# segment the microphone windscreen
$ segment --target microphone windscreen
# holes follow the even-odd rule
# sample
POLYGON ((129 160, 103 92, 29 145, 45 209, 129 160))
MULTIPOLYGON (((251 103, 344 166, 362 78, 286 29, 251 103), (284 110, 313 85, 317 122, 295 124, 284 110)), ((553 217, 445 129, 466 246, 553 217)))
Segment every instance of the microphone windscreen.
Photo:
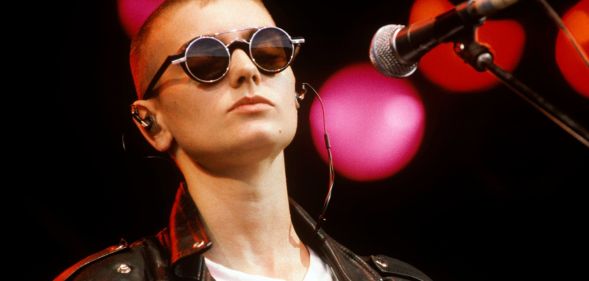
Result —
POLYGON ((384 75, 401 78, 406 77, 414 73, 417 68, 417 64, 407 64, 402 62, 399 58, 399 53, 395 50, 394 41, 399 31, 404 28, 404 25, 394 25, 392 24, 381 27, 374 35, 370 47, 369 56, 373 66, 384 75))

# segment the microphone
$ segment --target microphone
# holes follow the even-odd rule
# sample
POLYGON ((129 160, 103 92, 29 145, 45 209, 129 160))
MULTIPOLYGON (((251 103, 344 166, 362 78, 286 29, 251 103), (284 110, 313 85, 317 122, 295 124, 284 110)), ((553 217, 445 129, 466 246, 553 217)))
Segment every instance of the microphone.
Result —
POLYGON ((466 28, 482 24, 486 17, 519 1, 517 0, 473 0, 463 3, 448 11, 433 18, 413 24, 409 26, 391 24, 382 27, 374 34, 370 47, 369 56, 372 63, 382 74, 399 78, 406 77, 414 73, 417 68, 417 63, 422 56, 439 44, 451 40, 453 36, 466 28))

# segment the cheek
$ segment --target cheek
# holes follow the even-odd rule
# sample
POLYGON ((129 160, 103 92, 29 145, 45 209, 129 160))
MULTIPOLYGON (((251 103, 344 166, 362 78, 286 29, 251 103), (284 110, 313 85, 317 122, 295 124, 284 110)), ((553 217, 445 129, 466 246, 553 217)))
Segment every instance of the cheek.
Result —
POLYGON ((295 82, 295 78, 291 68, 289 67, 275 76, 271 79, 265 81, 268 86, 270 91, 277 95, 277 99, 281 101, 281 105, 288 107, 289 111, 291 108, 296 110, 296 101, 295 82))
POLYGON ((298 121, 298 111, 296 107, 295 93, 287 93, 284 102, 284 113, 283 115, 285 119, 283 124, 283 128, 290 139, 294 138, 297 129, 298 121))
POLYGON ((186 99, 176 99, 165 105, 165 114, 171 118, 170 126, 178 125, 187 122, 194 122, 194 120, 198 120, 197 116, 198 117, 206 114, 206 108, 202 108, 196 105, 194 101, 186 99))
POLYGON ((210 94, 196 91, 193 89, 183 93, 172 93, 167 100, 162 102, 163 110, 166 120, 166 125, 172 134, 176 139, 190 138, 194 138, 196 132, 208 130, 208 127, 213 127, 217 125, 218 118, 216 116, 220 105, 217 99, 208 99, 210 94))
POLYGON ((298 117, 298 111, 296 106, 297 102, 296 96, 297 96, 295 89, 295 79, 292 71, 289 67, 288 69, 284 71, 283 79, 280 79, 280 85, 276 85, 280 91, 276 91, 281 95, 280 100, 281 98, 282 107, 285 112, 285 116, 288 128, 293 135, 296 130, 298 117))

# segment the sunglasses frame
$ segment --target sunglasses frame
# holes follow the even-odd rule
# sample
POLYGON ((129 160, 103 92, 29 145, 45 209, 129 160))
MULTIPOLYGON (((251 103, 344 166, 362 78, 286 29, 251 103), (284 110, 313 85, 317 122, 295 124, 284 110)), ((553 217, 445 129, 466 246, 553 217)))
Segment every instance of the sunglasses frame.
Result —
POLYGON ((179 54, 168 56, 153 77, 148 86, 144 94, 142 99, 146 100, 153 97, 157 94, 154 90, 155 86, 163 74, 171 64, 182 64, 185 73, 192 79, 199 82, 210 84, 219 81, 225 77, 229 70, 229 63, 221 76, 218 78, 210 80, 204 80, 194 75, 190 70, 187 64, 188 51, 193 44, 202 39, 211 39, 216 40, 226 49, 228 60, 230 63, 232 49, 239 48, 244 49, 247 45, 247 54, 258 69, 265 73, 271 74, 280 72, 289 67, 299 50, 301 45, 305 42, 305 38, 299 37, 293 38, 284 30, 278 27, 269 26, 271 27, 265 27, 249 28, 198 36, 190 40, 184 44, 179 54), (251 42, 262 30, 275 29, 285 34, 290 41, 293 51, 288 59, 288 62, 282 67, 278 69, 267 69, 258 64, 252 54, 252 47, 251 42), (238 39, 232 41, 226 44, 216 37, 224 34, 244 32, 249 30, 254 31, 248 40, 238 39))

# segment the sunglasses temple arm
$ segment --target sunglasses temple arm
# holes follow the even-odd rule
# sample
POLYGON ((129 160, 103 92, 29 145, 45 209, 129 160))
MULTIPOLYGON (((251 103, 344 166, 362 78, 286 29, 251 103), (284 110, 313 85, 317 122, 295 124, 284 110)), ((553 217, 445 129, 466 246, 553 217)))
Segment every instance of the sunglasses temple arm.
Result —
POLYGON ((301 48, 300 48, 303 43, 305 43, 305 40, 306 39, 298 37, 300 38, 292 38, 291 40, 294 46, 294 52, 293 59, 297 56, 300 51, 301 48))
POLYGON ((305 39, 300 37, 296 37, 298 38, 292 38, 291 40, 293 44, 297 44, 297 45, 305 43, 305 39))
POLYGON ((152 79, 146 90, 146 91, 143 96, 144 101, 145 100, 151 98, 155 94, 154 90, 155 86, 165 71, 166 71, 170 64, 177 64, 182 62, 186 60, 185 59, 183 55, 174 55, 172 56, 168 56, 164 62, 158 70, 152 79))

